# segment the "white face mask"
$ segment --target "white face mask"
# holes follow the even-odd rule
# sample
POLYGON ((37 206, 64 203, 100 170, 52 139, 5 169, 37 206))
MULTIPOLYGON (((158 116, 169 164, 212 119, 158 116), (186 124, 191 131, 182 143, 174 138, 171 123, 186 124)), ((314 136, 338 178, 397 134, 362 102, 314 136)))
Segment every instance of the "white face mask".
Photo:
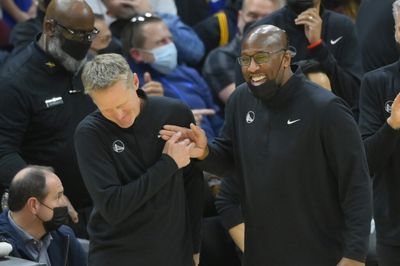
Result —
POLYGON ((162 73, 163 74, 168 74, 174 70, 177 66, 177 51, 176 47, 172 41, 171 43, 161 46, 150 51, 153 55, 155 60, 151 65, 154 69, 162 73))

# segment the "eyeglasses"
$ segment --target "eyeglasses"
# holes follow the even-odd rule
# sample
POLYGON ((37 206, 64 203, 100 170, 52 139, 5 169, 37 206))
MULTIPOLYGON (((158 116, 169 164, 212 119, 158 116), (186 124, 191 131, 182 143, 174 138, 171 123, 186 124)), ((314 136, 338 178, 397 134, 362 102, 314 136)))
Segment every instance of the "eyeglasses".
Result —
POLYGON ((280 49, 280 50, 272 52, 259 52, 251 56, 244 56, 238 57, 238 61, 239 65, 244 66, 248 66, 252 63, 251 62, 252 57, 257 65, 268 63, 271 58, 272 55, 283 51, 285 51, 288 49, 280 49))
POLYGON ((154 17, 155 17, 159 18, 151 13, 147 12, 146 13, 132 17, 130 21, 133 23, 139 22, 143 22, 147 20, 146 19, 154 17))
POLYGON ((73 39, 80 41, 87 41, 91 42, 96 36, 100 31, 96 28, 94 27, 92 31, 88 32, 84 31, 76 30, 71 29, 66 27, 54 20, 55 25, 59 26, 61 28, 71 35, 73 39))

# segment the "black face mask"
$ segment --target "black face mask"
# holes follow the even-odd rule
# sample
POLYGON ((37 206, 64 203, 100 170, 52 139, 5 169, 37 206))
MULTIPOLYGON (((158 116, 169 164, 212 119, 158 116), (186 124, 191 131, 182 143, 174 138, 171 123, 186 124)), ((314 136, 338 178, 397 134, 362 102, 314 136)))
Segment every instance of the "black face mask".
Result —
POLYGON ((279 66, 278 72, 275 77, 275 79, 270 80, 260 85, 256 86, 252 85, 251 82, 247 82, 248 87, 251 93, 257 98, 264 102, 268 102, 270 99, 274 97, 280 88, 280 84, 277 84, 276 80, 279 74, 283 60, 283 56, 279 66))
POLYGON ((61 38, 61 49, 72 57, 77 60, 82 60, 86 55, 90 47, 91 43, 90 41, 82 41, 84 42, 67 39, 65 38, 61 35, 60 40, 61 38))
POLYGON ((299 14, 308 9, 313 7, 314 5, 314 1, 312 0, 287 0, 287 4, 289 8, 295 12, 297 14, 299 14))
MULTIPOLYGON (((68 208, 67 206, 57 207, 53 208, 53 209, 42 203, 41 204, 48 208, 53 210, 53 218, 48 221, 43 221, 43 225, 47 233, 48 232, 53 231, 58 229, 61 225, 66 224, 68 223, 69 219, 68 208)), ((40 216, 39 219, 41 219, 40 216)))

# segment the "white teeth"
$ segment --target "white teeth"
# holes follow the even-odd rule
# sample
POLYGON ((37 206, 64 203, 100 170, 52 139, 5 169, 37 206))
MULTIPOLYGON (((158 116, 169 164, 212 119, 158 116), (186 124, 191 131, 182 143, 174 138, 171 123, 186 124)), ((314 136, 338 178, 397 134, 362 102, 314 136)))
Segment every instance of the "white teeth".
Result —
POLYGON ((257 76, 252 76, 252 80, 256 82, 261 80, 265 78, 265 76, 264 75, 261 75, 257 76))

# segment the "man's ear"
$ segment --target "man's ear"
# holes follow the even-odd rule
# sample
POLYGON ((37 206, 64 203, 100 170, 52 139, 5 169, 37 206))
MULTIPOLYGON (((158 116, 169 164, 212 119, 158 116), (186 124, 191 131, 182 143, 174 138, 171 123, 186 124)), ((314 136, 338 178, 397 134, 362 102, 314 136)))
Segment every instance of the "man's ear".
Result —
POLYGON ((287 50, 286 52, 285 50, 284 59, 285 59, 283 65, 284 63, 284 69, 288 68, 289 67, 290 67, 292 57, 291 52, 287 50))
POLYGON ((30 197, 27 201, 26 203, 26 207, 28 208, 31 213, 36 214, 37 214, 40 204, 41 203, 37 200, 38 199, 34 197, 30 197))
POLYGON ((137 88, 135 89, 139 88, 139 79, 136 73, 133 73, 133 82, 134 88, 137 88))
POLYGON ((48 36, 53 36, 55 32, 55 24, 53 20, 49 19, 45 19, 43 22, 43 27, 44 33, 48 36))
POLYGON ((144 62, 144 60, 141 54, 138 50, 134 48, 130 48, 129 53, 131 58, 137 62, 140 63, 140 62, 144 62))

